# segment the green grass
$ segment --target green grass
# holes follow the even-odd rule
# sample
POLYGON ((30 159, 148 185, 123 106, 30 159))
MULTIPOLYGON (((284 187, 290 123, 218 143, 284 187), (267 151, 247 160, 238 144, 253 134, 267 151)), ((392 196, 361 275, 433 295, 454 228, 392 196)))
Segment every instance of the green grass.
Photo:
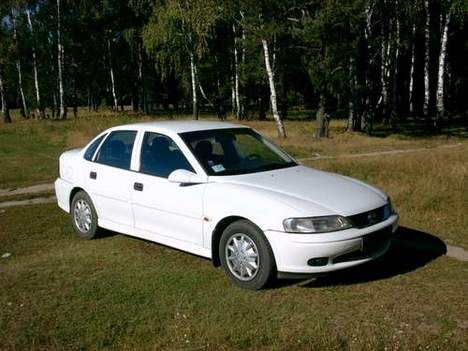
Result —
MULTIPOLYGON (((13 254, 8 258, 0 258, 0 349, 74 349, 166 349, 170 350, 203 349, 211 350, 250 349, 343 349, 347 350, 422 349, 466 350, 468 346, 467 263, 443 255, 446 243, 468 248, 466 229, 468 225, 468 145, 467 140, 444 136, 410 138, 399 134, 381 138, 343 133, 343 124, 335 121, 330 140, 317 141, 311 138, 314 125, 310 122, 287 121, 287 130, 290 136, 286 141, 279 141, 286 149, 304 158, 314 153, 338 156, 344 154, 460 143, 458 148, 400 155, 350 159, 338 158, 306 162, 311 166, 352 176, 383 188, 391 195, 402 218, 403 227, 390 253, 381 261, 314 280, 295 282, 281 281, 268 290, 257 292, 241 290, 230 283, 221 269, 214 269, 210 261, 155 244, 120 235, 109 235, 98 240, 82 241, 74 235, 68 217, 53 204, 0 209, 0 255, 6 252, 13 254)), ((0 125, 0 188, 22 186, 54 180, 57 170, 56 157, 65 149, 81 145, 98 132, 112 125, 148 118, 129 115, 109 116, 94 115, 64 122, 19 122, 9 126, 0 125)), ((248 122, 253 126, 274 138, 275 134, 272 122, 248 122)))
MULTIPOLYGON (((13 253, 11 257, 0 261, 0 307, 0 342, 3 349, 64 349, 125 348, 148 349, 242 349, 246 348, 303 349, 327 348, 331 349, 422 348, 464 349, 467 345, 466 324, 466 264, 447 257, 440 257, 423 267, 424 259, 415 259, 415 253, 402 246, 396 248, 392 257, 380 263, 322 280, 292 284, 284 282, 268 290, 256 292, 242 290, 233 286, 219 269, 213 268, 210 261, 147 242, 117 235, 91 241, 80 240, 74 236, 68 218, 53 205, 11 208, 0 214, 2 229, 0 236, 1 251, 13 253)), ((425 258, 436 258, 421 251, 416 251, 425 258)))

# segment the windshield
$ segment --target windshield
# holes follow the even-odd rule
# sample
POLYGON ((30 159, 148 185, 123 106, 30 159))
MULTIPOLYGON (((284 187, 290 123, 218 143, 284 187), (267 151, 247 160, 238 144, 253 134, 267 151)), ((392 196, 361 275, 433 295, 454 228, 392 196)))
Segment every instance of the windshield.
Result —
POLYGON ((298 164, 286 153, 257 133, 249 128, 233 128, 231 129, 220 129, 189 132, 180 134, 181 137, 189 147, 205 170, 208 175, 234 175, 258 172, 290 167, 298 164))

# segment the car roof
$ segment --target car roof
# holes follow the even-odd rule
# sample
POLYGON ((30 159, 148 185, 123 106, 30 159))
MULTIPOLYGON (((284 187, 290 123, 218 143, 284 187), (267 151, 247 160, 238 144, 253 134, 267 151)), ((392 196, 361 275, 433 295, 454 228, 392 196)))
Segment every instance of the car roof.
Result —
POLYGON ((249 128, 243 125, 225 122, 209 121, 172 120, 166 121, 162 120, 160 121, 156 121, 142 122, 118 126, 114 127, 108 130, 119 130, 132 129, 165 133, 168 134, 176 134, 195 131, 232 128, 249 128))

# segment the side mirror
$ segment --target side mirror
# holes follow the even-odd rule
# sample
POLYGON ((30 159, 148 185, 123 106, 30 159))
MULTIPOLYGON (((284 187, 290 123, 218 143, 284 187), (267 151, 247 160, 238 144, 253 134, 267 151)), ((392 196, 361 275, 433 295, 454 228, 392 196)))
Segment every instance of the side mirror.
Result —
POLYGON ((169 182, 183 184, 195 184, 206 183, 207 181, 207 177, 205 176, 201 176, 193 172, 183 169, 178 169, 170 173, 170 174, 168 178, 169 182))

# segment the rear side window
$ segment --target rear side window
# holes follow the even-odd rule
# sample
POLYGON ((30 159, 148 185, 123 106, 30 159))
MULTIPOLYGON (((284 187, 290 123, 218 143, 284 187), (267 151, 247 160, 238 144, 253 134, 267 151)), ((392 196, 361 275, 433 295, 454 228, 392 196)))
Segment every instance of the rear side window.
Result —
POLYGON ((95 153, 98 147, 103 139, 107 134, 104 134, 91 143, 91 144, 86 150, 84 154, 84 159, 90 161, 92 161, 93 156, 95 153))
POLYGON ((167 136, 150 132, 146 132, 143 140, 140 159, 140 172, 156 176, 166 178, 175 170, 182 169, 195 172, 175 142, 167 136))
POLYGON ((102 164, 124 169, 129 169, 130 167, 132 152, 136 135, 136 131, 116 131, 111 133, 102 145, 97 156, 96 161, 102 164))

